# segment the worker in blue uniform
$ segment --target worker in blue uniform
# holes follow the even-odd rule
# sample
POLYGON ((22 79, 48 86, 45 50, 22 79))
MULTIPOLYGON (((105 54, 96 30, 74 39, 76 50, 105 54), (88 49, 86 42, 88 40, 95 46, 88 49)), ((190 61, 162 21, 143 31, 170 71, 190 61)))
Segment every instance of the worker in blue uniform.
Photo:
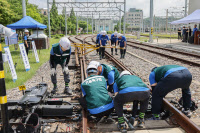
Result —
MULTIPOLYGON (((112 46, 116 46, 116 43, 118 39, 117 36, 117 34, 119 33, 115 32, 111 35, 111 44, 112 46)), ((117 53, 117 48, 115 48, 115 55, 119 55, 117 53)), ((111 53, 113 56, 113 48, 111 48, 111 53)))
POLYGON ((25 32, 23 39, 24 41, 24 45, 26 49, 27 56, 28 56, 29 50, 29 46, 28 42, 29 32, 26 28, 24 32, 25 32))
POLYGON ((118 33, 118 37, 117 44, 119 44, 120 50, 120 57, 121 59, 125 57, 125 55, 127 46, 126 42, 127 44, 126 39, 127 38, 120 33, 118 33))
MULTIPOLYGON (((102 30, 98 35, 97 33, 96 42, 96 47, 99 48, 100 44, 99 40, 102 33, 102 30)), ((99 50, 99 49, 96 49, 97 54, 98 56, 99 50)))
POLYGON ((152 111, 153 115, 151 119, 156 120, 160 119, 160 110, 161 112, 163 98, 170 92, 178 88, 182 88, 183 108, 184 108, 183 113, 187 115, 189 118, 191 115, 190 109, 191 105, 191 98, 190 87, 189 89, 192 80, 192 76, 188 69, 182 66, 176 65, 164 65, 166 66, 157 67, 153 68, 150 74, 149 79, 152 89, 152 111))
MULTIPOLYGON (((87 109, 90 113, 92 115, 98 118, 100 118, 104 116, 108 116, 113 112, 114 106, 112 98, 108 95, 107 87, 107 83, 104 77, 102 76, 97 75, 98 71, 97 70, 97 66, 92 64, 89 64, 86 71, 88 76, 82 83, 81 86, 82 93, 83 93, 86 104, 87 109)), ((83 103, 80 104, 83 105, 83 103)))
MULTIPOLYGON (((140 110, 137 125, 135 126, 142 127, 144 126, 144 116, 146 111, 148 107, 148 103, 150 95, 150 90, 142 80, 138 77, 134 75, 130 75, 132 74, 128 71, 123 71, 120 75, 119 77, 114 84, 113 88, 115 93, 114 104, 115 110, 118 116, 118 128, 121 130, 125 130, 125 123, 123 115, 123 105, 128 102, 132 102, 134 103, 133 105, 132 116, 129 120, 130 123, 134 125, 134 121, 136 116, 137 110, 139 108, 133 108, 135 107, 134 102, 137 101, 141 102, 140 103, 140 110)), ((135 103, 138 104, 137 102, 135 103)))
POLYGON ((109 40, 109 38, 106 31, 103 31, 101 36, 100 37, 99 41, 100 39, 100 61, 103 57, 104 60, 105 56, 104 58, 105 52, 105 46, 107 45, 107 41, 111 47, 111 44, 109 40))

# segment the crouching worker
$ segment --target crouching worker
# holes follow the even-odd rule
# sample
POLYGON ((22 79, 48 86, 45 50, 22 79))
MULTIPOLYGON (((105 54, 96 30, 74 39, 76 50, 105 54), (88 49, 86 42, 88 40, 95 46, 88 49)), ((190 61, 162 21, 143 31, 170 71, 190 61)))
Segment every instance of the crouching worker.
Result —
POLYGON ((98 118, 100 118, 104 116, 109 116, 112 112, 114 108, 114 105, 112 99, 108 94, 107 87, 107 83, 104 77, 102 76, 97 75, 97 66, 96 66, 92 64, 88 66, 87 70, 88 78, 85 79, 84 82, 82 82, 81 86, 82 92, 84 96, 86 106, 84 106, 84 100, 80 101, 81 104, 83 108, 87 108, 87 109, 90 113, 92 115, 98 118))
POLYGON ((153 115, 151 119, 156 120, 160 119, 159 116, 162 106, 162 102, 164 97, 170 92, 178 88, 182 88, 183 108, 184 108, 183 113, 185 113, 189 118, 191 113, 190 111, 191 103, 191 95, 189 86, 190 86, 192 80, 192 76, 188 69, 184 67, 177 65, 164 65, 166 66, 157 67, 153 68, 150 74, 149 78, 152 89, 152 111, 153 115))
POLYGON ((107 79, 108 79, 108 83, 109 87, 108 86, 108 91, 112 93, 113 91, 113 85, 118 77, 119 77, 119 73, 117 69, 113 66, 112 65, 100 64, 98 67, 98 75, 102 75, 103 76, 107 79))
MULTIPOLYGON (((123 71, 120 75, 119 77, 114 84, 113 88, 115 93, 114 104, 115 110, 118 116, 118 127, 120 131, 125 132, 126 132, 126 127, 123 115, 123 104, 130 102, 139 101, 140 103, 140 109, 138 121, 137 126, 139 127, 143 127, 144 125, 144 116, 146 111, 148 107, 149 95, 150 97, 150 91, 148 87, 142 81, 139 77, 132 75, 131 74, 131 73, 127 71, 123 71)), ((129 121, 132 124, 134 124, 135 116, 137 109, 136 110, 134 109, 132 113, 132 116, 129 121)))
POLYGON ((51 75, 51 80, 54 86, 52 93, 56 93, 57 89, 57 84, 56 71, 56 67, 59 63, 62 67, 63 74, 64 76, 65 86, 64 93, 71 95, 72 94, 72 90, 69 88, 69 84, 70 80, 69 75, 68 64, 70 60, 71 50, 71 46, 70 42, 67 37, 62 37, 59 42, 53 45, 52 44, 52 48, 50 52, 50 59, 51 75))

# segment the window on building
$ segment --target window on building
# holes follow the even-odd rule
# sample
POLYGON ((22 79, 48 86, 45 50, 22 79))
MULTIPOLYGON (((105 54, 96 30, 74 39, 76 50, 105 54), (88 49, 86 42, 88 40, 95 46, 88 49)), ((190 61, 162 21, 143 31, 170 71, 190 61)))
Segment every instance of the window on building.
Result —
POLYGON ((45 10, 43 14, 46 15, 46 11, 45 10))

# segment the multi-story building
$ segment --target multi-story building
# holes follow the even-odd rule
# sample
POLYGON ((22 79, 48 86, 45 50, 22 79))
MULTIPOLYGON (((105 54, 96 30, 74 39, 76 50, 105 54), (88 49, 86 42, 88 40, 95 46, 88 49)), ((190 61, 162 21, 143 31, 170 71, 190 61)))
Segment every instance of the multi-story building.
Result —
POLYGON ((104 30, 109 31, 113 31, 114 27, 113 20, 111 19, 102 19, 98 20, 100 19, 95 19, 95 23, 94 21, 95 27, 95 31, 99 32, 100 31, 104 30))
POLYGON ((48 15, 48 11, 47 8, 42 8, 38 9, 42 12, 40 13, 46 16, 48 15))
POLYGON ((200 2, 199 4, 200 1, 198 0, 189 0, 189 6, 188 11, 188 15, 195 11, 195 10, 200 9, 200 2))
POLYGON ((126 14, 126 23, 129 24, 128 29, 126 30, 130 31, 135 30, 139 30, 141 26, 142 29, 142 27, 143 19, 142 21, 143 15, 143 11, 139 9, 134 8, 130 8, 128 12, 126 14))

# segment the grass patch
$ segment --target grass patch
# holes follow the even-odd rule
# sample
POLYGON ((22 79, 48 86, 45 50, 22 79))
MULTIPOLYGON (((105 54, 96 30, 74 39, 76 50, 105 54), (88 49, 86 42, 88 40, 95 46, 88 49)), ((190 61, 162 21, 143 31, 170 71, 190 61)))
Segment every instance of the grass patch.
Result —
MULTIPOLYGON (((153 34, 153 37, 157 37, 161 39, 163 38, 167 39, 165 38, 170 38, 170 34, 153 34)), ((173 39, 177 39, 178 38, 178 34, 171 34, 171 38, 173 39)), ((142 36, 149 36, 149 33, 141 33, 142 36)))
MULTIPOLYGON (((11 54, 13 61, 14 64, 17 63, 16 70, 17 76, 18 78, 15 83, 13 82, 12 77, 10 71, 9 65, 4 63, 5 76, 6 88, 7 89, 9 89, 17 87, 21 85, 24 85, 27 80, 31 79, 41 65, 48 61, 50 56, 50 49, 43 49, 39 51, 40 50, 37 50, 40 61, 39 63, 36 63, 35 57, 33 53, 32 55, 32 50, 29 50, 29 55, 27 56, 31 59, 29 59, 30 67, 31 67, 30 71, 26 72, 25 69, 22 58, 20 58, 20 52, 19 48, 15 52, 14 45, 10 45, 9 47, 11 52, 11 54), (6 74, 6 70, 7 68, 7 72, 6 74)), ((51 38, 50 42, 50 46, 55 43, 59 42, 59 39, 57 39, 51 38)), ((3 48, 4 47, 6 46, 5 43, 2 43, 3 48)), ((2 49, 3 51, 4 54, 4 49, 2 49)))

